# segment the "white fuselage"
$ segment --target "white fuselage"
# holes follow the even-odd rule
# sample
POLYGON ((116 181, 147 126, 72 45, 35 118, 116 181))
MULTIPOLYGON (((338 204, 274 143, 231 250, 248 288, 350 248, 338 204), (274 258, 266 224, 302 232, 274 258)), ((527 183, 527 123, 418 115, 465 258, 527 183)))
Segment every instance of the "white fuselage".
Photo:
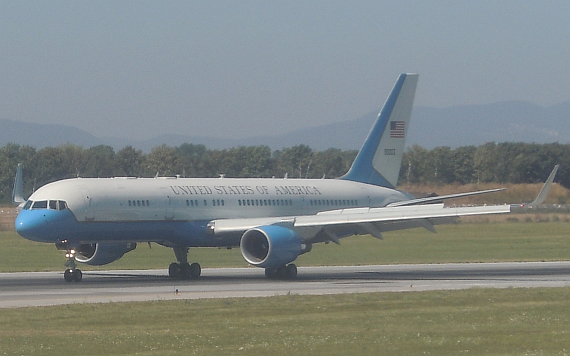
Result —
POLYGON ((64 200, 78 222, 127 222, 150 221, 207 221, 215 219, 301 215, 315 214, 324 211, 356 207, 381 207, 393 202, 408 199, 408 195, 397 190, 350 181, 326 179, 245 179, 223 178, 120 178, 98 179, 83 178, 64 180, 49 184, 41 188, 30 197, 29 201, 64 200))

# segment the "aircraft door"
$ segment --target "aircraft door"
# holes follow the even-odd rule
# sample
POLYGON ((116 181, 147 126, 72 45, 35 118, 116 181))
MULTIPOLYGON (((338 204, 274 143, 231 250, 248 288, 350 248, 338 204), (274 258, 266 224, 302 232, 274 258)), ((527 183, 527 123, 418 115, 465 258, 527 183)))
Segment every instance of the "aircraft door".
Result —
POLYGON ((81 192, 84 203, 84 217, 86 221, 95 221, 94 203, 87 187, 83 186, 79 187, 80 192, 81 192))
POLYGON ((174 218, 174 204, 171 191, 169 191, 168 187, 161 187, 161 190, 164 197, 165 211, 165 220, 173 220, 174 218))

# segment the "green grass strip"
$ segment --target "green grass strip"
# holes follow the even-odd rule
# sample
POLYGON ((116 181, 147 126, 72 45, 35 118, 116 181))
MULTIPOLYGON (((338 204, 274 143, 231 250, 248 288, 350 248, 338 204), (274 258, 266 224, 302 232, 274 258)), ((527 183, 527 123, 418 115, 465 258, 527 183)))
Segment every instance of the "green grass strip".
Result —
MULTIPOLYGON (((570 259, 570 223, 560 221, 556 222, 532 223, 516 222, 463 224, 439 226, 437 235, 422 229, 416 229, 385 233, 384 240, 378 240, 369 236, 360 236, 341 239, 341 246, 334 244, 316 244, 311 252, 299 257, 296 262, 300 266, 423 263, 475 262, 521 261, 553 261, 570 259)), ((21 238, 14 232, 0 232, 0 272, 27 271, 62 271, 65 259, 63 251, 56 250, 53 244, 36 243, 21 238)), ((143 243, 119 260, 108 265, 97 267, 81 265, 82 270, 121 269, 142 269, 167 268, 168 264, 175 260, 172 250, 152 243, 152 249, 143 243)), ((237 247, 231 250, 212 248, 190 248, 189 261, 199 262, 203 268, 214 267, 243 267, 247 266, 237 247)))
POLYGON ((295 295, 263 298, 169 301, 58 306, 37 308, 7 309, 0 310, 0 355, 249 355, 328 355, 457 355, 461 354, 490 355, 570 355, 570 288, 550 289, 515 289, 497 290, 477 289, 454 291, 360 294, 324 296, 299 296, 295 295))

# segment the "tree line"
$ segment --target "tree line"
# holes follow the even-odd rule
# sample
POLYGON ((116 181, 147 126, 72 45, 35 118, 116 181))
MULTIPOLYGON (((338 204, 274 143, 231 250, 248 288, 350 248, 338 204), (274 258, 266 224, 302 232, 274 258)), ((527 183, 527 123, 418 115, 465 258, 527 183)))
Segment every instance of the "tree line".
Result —
MULTIPOLYGON (((290 178, 336 178, 346 173, 357 153, 354 149, 346 151, 332 148, 324 151, 314 151, 309 146, 301 145, 274 151, 267 146, 251 146, 217 150, 207 149, 205 145, 188 143, 175 147, 164 145, 153 148, 150 153, 128 146, 116 152, 112 147, 103 145, 86 149, 75 145, 66 145, 37 149, 33 147, 10 144, 0 148, 0 204, 10 204, 16 167, 19 162, 24 166, 24 189, 26 196, 44 184, 65 178, 84 177, 102 178, 120 176, 145 177, 163 176, 200 177, 218 177, 222 174, 228 177, 282 177, 286 175, 290 178)), ((566 167, 570 167, 570 145, 557 144, 498 143, 489 143, 479 146, 465 146, 454 149, 447 147, 438 147, 428 150, 418 146, 409 147, 405 152, 399 178, 400 184, 461 184, 491 182, 504 183, 535 183, 544 181, 555 164, 561 164, 556 181, 570 188, 570 180, 566 167)))
POLYGON ((566 187, 570 187, 570 177, 567 172, 570 167, 570 145, 556 143, 544 144, 504 142, 506 143, 489 143, 479 146, 464 146, 453 149, 446 147, 437 147, 429 151, 419 146, 414 146, 406 150, 400 171, 399 184, 462 184, 495 182, 500 184, 511 183, 515 184, 544 182, 556 164, 561 165, 555 180, 566 187))

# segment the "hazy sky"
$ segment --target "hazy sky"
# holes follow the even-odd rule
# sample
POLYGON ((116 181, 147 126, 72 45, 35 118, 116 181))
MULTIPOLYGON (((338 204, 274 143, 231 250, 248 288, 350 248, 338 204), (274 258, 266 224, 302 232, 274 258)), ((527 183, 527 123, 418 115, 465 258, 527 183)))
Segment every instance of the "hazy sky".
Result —
POLYGON ((570 1, 481 1, 242 1, 0 1, 0 118, 34 122, 72 125, 98 136, 146 138, 165 133, 222 137, 272 135, 303 127, 354 119, 381 106, 399 74, 404 71, 421 73, 415 105, 440 107, 512 100, 524 100, 546 106, 570 100, 570 1))

